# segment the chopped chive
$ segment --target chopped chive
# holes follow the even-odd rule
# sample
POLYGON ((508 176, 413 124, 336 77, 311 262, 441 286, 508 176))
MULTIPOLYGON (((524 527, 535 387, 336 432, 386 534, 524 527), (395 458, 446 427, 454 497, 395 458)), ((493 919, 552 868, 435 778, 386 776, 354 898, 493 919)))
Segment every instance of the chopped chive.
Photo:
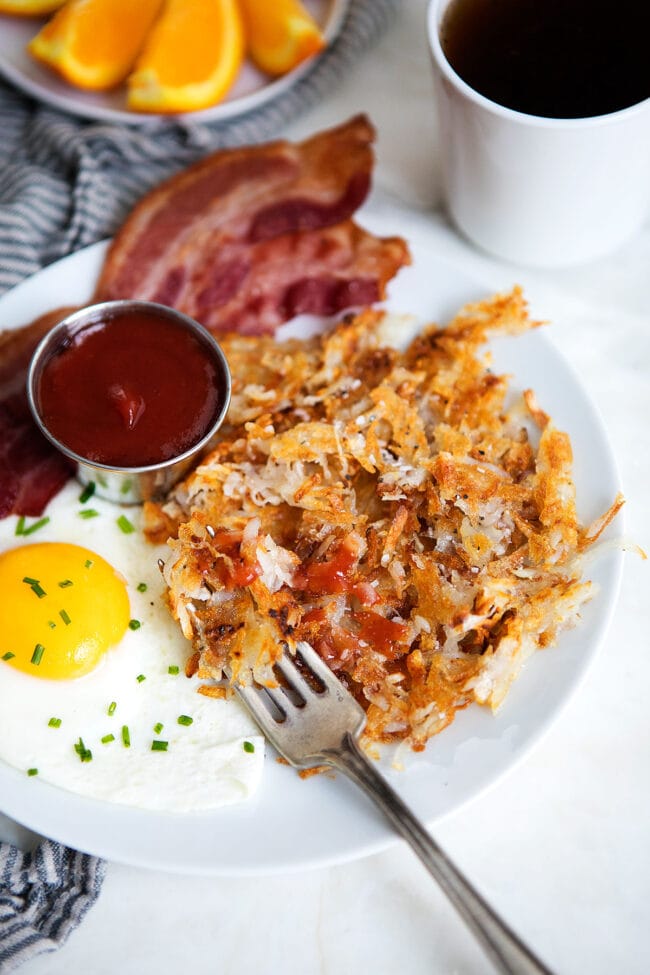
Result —
POLYGON ((84 564, 85 568, 90 568, 92 567, 94 563, 93 560, 89 559, 87 559, 84 564))
POLYGON ((24 534, 25 520, 25 516, 20 516, 16 525, 15 532, 15 536, 19 536, 24 534))
POLYGON ((143 593, 147 591, 148 585, 144 582, 142 582, 138 584, 137 589, 138 591, 143 593))
POLYGON ((65 610, 61 610, 60 612, 59 610, 59 615, 64 623, 66 624, 64 625, 70 625, 71 621, 70 617, 69 616, 65 610))
POLYGON ((59 581, 58 586, 61 588, 68 588, 73 585, 73 582, 69 579, 66 579, 59 581))
POLYGON ((141 674, 139 674, 136 679, 139 682, 137 683, 141 683, 146 679, 145 675, 141 674))
POLYGON ((50 519, 48 516, 46 516, 33 523, 27 528, 23 528, 20 534, 27 536, 32 534, 49 523, 50 519))
POLYGON ((45 647, 39 643, 35 647, 31 659, 31 663, 35 665, 40 665, 43 656, 45 651, 45 647))
POLYGON ((115 736, 111 733, 105 735, 101 738, 101 742, 102 744, 106 744, 111 742, 115 740, 115 736))
POLYGON ((4 661, 9 661, 9 660, 14 658, 15 654, 11 651, 7 651, 2 657, 3 662, 4 661))
POLYGON ((243 743, 243 748, 245 752, 249 753, 253 753, 255 750, 254 744, 251 742, 247 740, 246 739, 243 743))
POLYGON ((32 590, 38 598, 42 598, 47 595, 45 591, 41 586, 39 580, 33 579, 30 577, 24 577, 22 581, 28 585, 29 585, 32 590))
POLYGON ((178 724, 184 726, 190 726, 193 722, 193 718, 187 715, 180 715, 177 720, 178 724))
POLYGON ((52 717, 49 720, 48 725, 49 727, 58 728, 61 726, 62 718, 52 717))
POLYGON ((128 726, 124 725, 122 728, 122 740, 125 747, 130 747, 130 734, 128 726))
POLYGON ((95 483, 91 481, 92 482, 88 482, 79 496, 79 503, 84 504, 92 497, 95 492, 95 483))
POLYGON ((87 762, 92 760, 92 751, 86 747, 81 736, 78 741, 74 746, 74 748, 82 762, 87 762))
POLYGON ((31 777, 38 775, 38 769, 36 768, 29 768, 27 771, 27 775, 31 777))
POLYGON ((168 742, 161 740, 153 740, 151 746, 151 751, 162 751, 166 752, 168 748, 168 742))
POLYGON ((141 622, 139 620, 135 619, 131 619, 128 625, 131 630, 134 631, 138 630, 141 626, 141 622))
POLYGON ((162 732, 164 725, 159 722, 154 725, 153 729, 155 733, 155 734, 159 734, 162 732))
POLYGON ((99 516, 99 512, 95 509, 90 508, 86 508, 79 511, 78 516, 84 519, 90 519, 99 516))
POLYGON ((117 706, 117 703, 114 701, 110 703, 107 712, 110 717, 114 714, 117 706))
POLYGON ((179 673, 179 666, 175 665, 170 665, 168 668, 168 674, 173 675, 178 675, 179 673))
POLYGON ((52 629, 56 628, 56 624, 54 621, 50 620, 48 622, 48 626, 52 629))
POLYGON ((118 526, 124 534, 129 534, 134 532, 135 528, 131 521, 124 515, 121 515, 117 520, 117 524, 118 526))

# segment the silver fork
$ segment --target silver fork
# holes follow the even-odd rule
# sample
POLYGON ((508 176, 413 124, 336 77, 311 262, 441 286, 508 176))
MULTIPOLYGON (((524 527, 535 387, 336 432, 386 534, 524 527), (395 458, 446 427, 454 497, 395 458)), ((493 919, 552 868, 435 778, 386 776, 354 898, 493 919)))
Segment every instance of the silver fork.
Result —
POLYGON ((328 764, 345 774, 364 790, 406 840, 435 879, 478 939, 497 970, 508 975, 552 975, 548 970, 495 913, 459 871, 373 764, 364 755, 357 743, 365 724, 365 712, 309 644, 300 643, 296 659, 287 653, 274 669, 280 685, 272 690, 255 684, 247 686, 234 685, 237 694, 263 733, 279 753, 295 768, 306 769, 328 764))

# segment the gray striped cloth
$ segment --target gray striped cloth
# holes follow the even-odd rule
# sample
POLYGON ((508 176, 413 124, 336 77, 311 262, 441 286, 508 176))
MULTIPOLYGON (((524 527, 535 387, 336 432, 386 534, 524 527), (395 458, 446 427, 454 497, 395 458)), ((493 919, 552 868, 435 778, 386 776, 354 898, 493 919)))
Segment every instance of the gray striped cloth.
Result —
POLYGON ((401 0, 352 0, 338 38, 302 79, 275 100, 246 115, 218 124, 163 121, 147 129, 85 122, 36 103, 0 82, 0 294, 47 264, 100 239, 112 235, 136 200, 158 182, 210 151, 227 146, 251 144, 273 138, 282 126, 322 99, 366 48, 378 37, 401 0))
POLYGON ((46 840, 32 852, 23 853, 8 844, 0 844, 0 973, 4 975, 39 954, 53 951, 62 945, 98 897, 105 873, 105 862, 96 858, 87 856, 46 840))
MULTIPOLYGON (((386 26, 401 0, 352 0, 338 39, 298 83, 261 109, 220 124, 164 121, 146 129, 87 122, 42 106, 0 81, 0 294, 46 265, 93 242, 112 235, 136 200, 156 183, 209 152, 222 147, 250 144, 273 138, 282 126, 322 99, 386 26)), ((32 957, 59 947, 93 904, 100 892, 105 870, 104 862, 47 840, 32 853, 22 853, 9 844, 0 844, 0 975, 4 975, 32 957)))

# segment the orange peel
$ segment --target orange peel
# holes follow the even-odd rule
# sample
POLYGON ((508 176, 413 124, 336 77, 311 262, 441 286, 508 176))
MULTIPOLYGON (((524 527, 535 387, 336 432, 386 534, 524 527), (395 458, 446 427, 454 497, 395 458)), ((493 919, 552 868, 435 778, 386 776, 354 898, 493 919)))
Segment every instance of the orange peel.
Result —
POLYGON ((13 15, 26 17, 48 15, 63 5, 66 0, 0 0, 0 13, 4 13, 13 15))
POLYGON ((246 25, 248 52, 256 66, 270 75, 279 76, 292 70, 305 60, 323 49, 326 42, 318 24, 299 0, 239 0, 246 25))
POLYGON ((200 110, 219 102, 231 87, 243 61, 245 49, 243 20, 236 0, 167 0, 162 13, 152 30, 128 82, 127 104, 130 109, 143 112, 170 113, 200 110))
POLYGON ((71 83, 84 89, 97 90, 109 89, 121 83, 128 75, 163 4, 163 0, 69 0, 28 44, 28 50, 35 58, 55 70, 71 83))

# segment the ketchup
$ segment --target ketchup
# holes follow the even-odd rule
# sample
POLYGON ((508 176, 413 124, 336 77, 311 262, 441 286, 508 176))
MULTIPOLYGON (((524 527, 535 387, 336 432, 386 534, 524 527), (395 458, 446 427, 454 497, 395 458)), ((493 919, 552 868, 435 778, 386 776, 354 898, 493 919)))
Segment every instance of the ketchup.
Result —
POLYGON ((185 452, 199 442, 218 418, 227 394, 221 371, 209 351, 192 332, 170 319, 146 311, 129 311, 82 328, 46 361, 41 372, 37 393, 40 414, 49 431, 66 447, 89 461, 115 467, 141 467, 165 462, 185 452))
POLYGON ((356 580, 356 570, 357 556, 353 550, 343 542, 336 550, 331 558, 323 562, 315 562, 302 566, 294 576, 293 586, 300 590, 317 594, 328 594, 349 593, 355 596, 363 605, 370 606, 380 600, 374 587, 364 580, 356 580))

